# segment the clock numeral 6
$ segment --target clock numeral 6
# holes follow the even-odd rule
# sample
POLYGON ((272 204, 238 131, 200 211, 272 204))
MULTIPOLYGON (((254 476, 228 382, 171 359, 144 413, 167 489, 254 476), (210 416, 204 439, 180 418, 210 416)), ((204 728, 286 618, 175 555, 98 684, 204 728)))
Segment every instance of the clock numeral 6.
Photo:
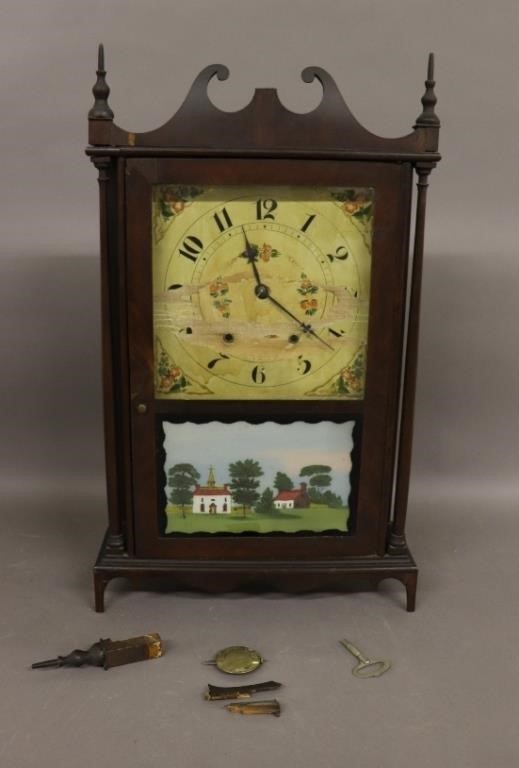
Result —
POLYGON ((252 380, 256 383, 260 384, 264 383, 266 379, 266 375, 263 368, 259 366, 255 366, 251 373, 252 380))
POLYGON ((345 246, 339 246, 336 250, 335 254, 327 254, 329 261, 332 262, 335 260, 343 261, 347 259, 349 255, 349 253, 345 246))
POLYGON ((278 206, 277 200, 271 199, 259 199, 256 203, 256 215, 258 220, 267 219, 274 220, 275 216, 274 217, 273 212, 278 206))

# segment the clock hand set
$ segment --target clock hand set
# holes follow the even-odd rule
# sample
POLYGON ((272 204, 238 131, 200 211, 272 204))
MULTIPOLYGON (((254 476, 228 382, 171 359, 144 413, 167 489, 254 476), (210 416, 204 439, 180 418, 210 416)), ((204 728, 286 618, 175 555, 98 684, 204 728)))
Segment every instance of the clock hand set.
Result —
POLYGON ((256 282, 254 291, 257 298, 262 299, 267 299, 283 312, 296 322, 303 332, 314 337, 328 348, 333 350, 334 348, 325 341, 315 332, 310 324, 303 322, 287 308, 271 295, 269 287, 261 281, 256 262, 257 258, 258 248, 250 243, 247 237, 244 227, 242 226, 243 233, 245 241, 245 250, 244 254, 251 265, 256 282))

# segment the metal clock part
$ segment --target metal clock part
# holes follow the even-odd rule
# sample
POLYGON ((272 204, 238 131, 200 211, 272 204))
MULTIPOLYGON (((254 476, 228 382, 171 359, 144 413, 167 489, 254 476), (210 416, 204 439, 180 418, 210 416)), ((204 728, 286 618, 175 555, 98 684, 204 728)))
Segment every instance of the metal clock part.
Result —
POLYGON ((158 633, 151 633, 143 636, 136 637, 121 641, 113 641, 109 639, 101 639, 86 650, 77 649, 65 656, 61 656, 32 664, 32 669, 69 667, 79 667, 86 665, 102 667, 106 669, 139 661, 157 658, 163 656, 163 647, 161 638, 158 633))
POLYGON ((230 646, 218 651, 213 659, 204 663, 215 666, 221 671, 230 674, 246 674, 254 671, 261 666, 264 660, 258 652, 245 646, 230 646))
POLYGON ((268 681, 266 682, 246 685, 225 687, 208 684, 208 690, 204 697, 208 701, 231 699, 249 699, 253 695, 259 692, 274 690, 278 689, 283 685, 275 681, 268 681))
POLYGON ((252 702, 236 702, 225 705, 225 709, 231 712, 246 715, 251 715, 270 714, 279 717, 281 713, 281 708, 277 699, 271 699, 273 700, 268 700, 252 702))
POLYGON ((366 657, 357 647, 348 640, 344 639, 339 642, 360 662, 351 670, 353 675, 360 678, 379 677, 391 668, 391 662, 387 660, 377 660, 366 657))

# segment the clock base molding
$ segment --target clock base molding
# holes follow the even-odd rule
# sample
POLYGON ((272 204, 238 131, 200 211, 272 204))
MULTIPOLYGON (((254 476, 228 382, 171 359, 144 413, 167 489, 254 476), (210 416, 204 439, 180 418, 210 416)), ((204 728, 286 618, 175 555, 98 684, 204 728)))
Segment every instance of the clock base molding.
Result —
POLYGON ((133 588, 169 588, 173 590, 194 590, 208 593, 277 591, 295 594, 316 591, 341 591, 346 592, 376 589, 383 580, 392 578, 401 582, 406 590, 406 610, 412 613, 415 609, 418 569, 409 551, 395 555, 352 556, 339 559, 329 559, 302 561, 280 560, 164 560, 139 558, 128 555, 114 554, 106 547, 106 539, 93 570, 96 612, 105 612, 105 590, 111 579, 124 578, 130 581, 133 588))

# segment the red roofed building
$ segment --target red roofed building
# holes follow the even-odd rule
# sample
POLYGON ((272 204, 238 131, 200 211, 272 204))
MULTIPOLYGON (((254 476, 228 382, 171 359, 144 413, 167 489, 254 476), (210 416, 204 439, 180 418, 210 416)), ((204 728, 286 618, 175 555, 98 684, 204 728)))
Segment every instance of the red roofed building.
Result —
POLYGON ((307 483, 302 482, 299 489, 280 491, 274 499, 274 505, 276 509, 308 508, 311 502, 307 490, 307 483))
POLYGON ((212 514, 230 514, 232 507, 232 498, 231 491, 227 485, 219 486, 216 483, 213 467, 210 467, 207 483, 203 486, 197 485, 193 493, 193 513, 212 514))

